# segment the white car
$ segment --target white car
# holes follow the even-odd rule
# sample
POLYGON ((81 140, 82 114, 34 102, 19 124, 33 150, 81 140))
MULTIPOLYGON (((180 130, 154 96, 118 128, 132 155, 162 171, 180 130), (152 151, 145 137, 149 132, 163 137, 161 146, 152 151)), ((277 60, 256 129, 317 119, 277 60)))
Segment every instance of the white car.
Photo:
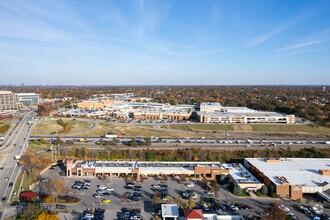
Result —
POLYGON ((194 192, 189 195, 194 199, 198 199, 198 195, 194 192))
POLYGON ((214 192, 212 191, 208 191, 207 194, 210 195, 214 195, 214 192))
POLYGON ((160 185, 156 184, 152 185, 154 188, 160 188, 160 185))
POLYGON ((99 185, 98 188, 102 190, 105 190, 107 187, 103 185, 99 185))
POLYGON ((186 184, 187 187, 192 188, 194 187, 194 184, 192 183, 188 183, 190 184, 186 184))
POLYGON ((108 186, 105 190, 110 192, 114 191, 114 189, 109 187, 108 186))
POLYGON ((94 194, 93 197, 96 198, 101 198, 99 199, 103 198, 103 196, 98 194, 94 194))
POLYGON ((99 189, 97 190, 96 191, 96 192, 101 194, 105 193, 105 191, 100 189, 99 189))

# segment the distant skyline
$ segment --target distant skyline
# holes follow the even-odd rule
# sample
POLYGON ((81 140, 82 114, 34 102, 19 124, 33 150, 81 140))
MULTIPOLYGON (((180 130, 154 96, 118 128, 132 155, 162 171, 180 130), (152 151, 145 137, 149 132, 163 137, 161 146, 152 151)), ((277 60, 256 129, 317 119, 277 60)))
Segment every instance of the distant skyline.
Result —
POLYGON ((0 84, 55 85, 330 85, 330 1, 276 0, 240 0, 235 1, 201 0, 154 0, 86 1, 74 0, 34 1, 0 0, 0 84))

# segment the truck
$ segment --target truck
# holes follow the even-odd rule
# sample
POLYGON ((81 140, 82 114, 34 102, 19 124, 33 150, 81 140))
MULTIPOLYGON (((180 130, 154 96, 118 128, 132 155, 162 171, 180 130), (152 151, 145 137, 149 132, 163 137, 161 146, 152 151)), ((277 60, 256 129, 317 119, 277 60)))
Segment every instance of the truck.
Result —
POLYGON ((81 139, 80 137, 79 142, 86 142, 86 139, 82 138, 81 139))
POLYGON ((111 134, 107 134, 103 136, 106 138, 117 138, 119 136, 111 134))
POLYGON ((3 141, 4 139, 4 137, 2 135, 0 138, 0 141, 3 141))
POLYGON ((20 160, 22 158, 20 157, 22 156, 18 155, 13 158, 16 160, 20 160))
POLYGON ((326 140, 328 141, 325 141, 325 144, 330 145, 330 140, 326 140))

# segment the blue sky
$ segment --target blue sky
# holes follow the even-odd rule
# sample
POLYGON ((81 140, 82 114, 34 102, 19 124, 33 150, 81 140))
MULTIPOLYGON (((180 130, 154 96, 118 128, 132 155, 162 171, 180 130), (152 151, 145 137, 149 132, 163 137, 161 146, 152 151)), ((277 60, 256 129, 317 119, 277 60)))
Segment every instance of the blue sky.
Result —
POLYGON ((330 85, 330 1, 276 0, 229 0, 224 1, 198 0, 133 0, 99 1, 63 0, 50 1, 0 0, 0 84, 17 84, 96 85, 251 85, 261 84, 266 85, 283 84, 330 85))

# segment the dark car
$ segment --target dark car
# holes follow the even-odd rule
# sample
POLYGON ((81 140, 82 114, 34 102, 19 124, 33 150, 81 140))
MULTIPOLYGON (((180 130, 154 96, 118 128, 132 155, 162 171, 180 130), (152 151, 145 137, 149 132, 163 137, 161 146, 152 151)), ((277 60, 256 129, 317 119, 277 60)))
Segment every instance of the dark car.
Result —
POLYGON ((12 187, 13 185, 13 183, 11 181, 9 184, 9 187, 12 187))
POLYGON ((19 205, 19 202, 17 201, 15 201, 11 203, 10 206, 15 206, 19 205))
POLYGON ((141 197, 139 196, 132 196, 131 199, 133 201, 140 201, 141 197))
POLYGON ((93 214, 98 213, 104 214, 105 213, 105 209, 97 208, 96 208, 94 212, 95 213, 93 214))
POLYGON ((103 195, 110 196, 108 195, 112 195, 108 192, 104 192, 103 195))
POLYGON ((142 196, 142 194, 138 192, 134 192, 133 195, 134 196, 140 196, 138 197, 142 196))
POLYGON ((66 207, 66 206, 61 204, 57 204, 56 207, 58 209, 65 209, 66 207))
POLYGON ((36 201, 35 204, 38 205, 42 205, 44 203, 41 201, 36 201))
POLYGON ((132 211, 128 208, 125 207, 121 208, 121 212, 128 212, 132 211))
POLYGON ((2 197, 2 202, 6 202, 6 197, 2 197))

